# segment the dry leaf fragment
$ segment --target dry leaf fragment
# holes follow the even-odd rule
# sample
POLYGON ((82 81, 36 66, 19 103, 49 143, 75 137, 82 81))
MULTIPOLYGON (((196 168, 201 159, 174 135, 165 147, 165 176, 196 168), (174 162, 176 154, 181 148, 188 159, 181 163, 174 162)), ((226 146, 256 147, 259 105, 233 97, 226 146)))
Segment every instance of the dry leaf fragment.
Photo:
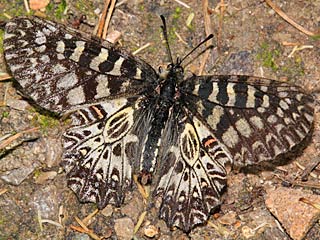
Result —
POLYGON ((45 8, 50 2, 50 0, 31 0, 29 1, 30 9, 35 10, 39 10, 45 8))

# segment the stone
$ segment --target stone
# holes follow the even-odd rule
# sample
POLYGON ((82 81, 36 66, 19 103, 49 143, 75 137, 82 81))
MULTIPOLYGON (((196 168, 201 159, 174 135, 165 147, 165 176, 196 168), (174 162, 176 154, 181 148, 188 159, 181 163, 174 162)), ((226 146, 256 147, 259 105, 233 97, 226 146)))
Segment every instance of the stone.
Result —
POLYGON ((300 198, 304 198, 310 201, 320 203, 320 196, 312 194, 306 191, 298 189, 291 189, 283 187, 278 187, 280 188, 274 189, 270 188, 266 190, 267 193, 265 203, 270 212, 274 215, 285 229, 292 239, 297 240, 303 239, 309 230, 315 222, 320 216, 320 210, 317 209, 299 200, 300 198))
POLYGON ((130 218, 126 217, 118 219, 115 220, 114 230, 119 240, 131 240, 133 236, 134 227, 134 223, 133 222, 130 218))

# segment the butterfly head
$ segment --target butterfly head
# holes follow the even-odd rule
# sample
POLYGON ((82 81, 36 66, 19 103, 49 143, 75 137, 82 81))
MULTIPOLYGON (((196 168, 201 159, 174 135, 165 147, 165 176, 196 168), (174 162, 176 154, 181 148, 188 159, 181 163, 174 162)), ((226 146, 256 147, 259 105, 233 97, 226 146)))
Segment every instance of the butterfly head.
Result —
POLYGON ((179 79, 183 78, 184 70, 184 69, 181 65, 181 61, 179 57, 176 62, 177 63, 171 63, 167 65, 166 69, 159 68, 159 75, 160 79, 167 80, 172 78, 177 79, 179 79))

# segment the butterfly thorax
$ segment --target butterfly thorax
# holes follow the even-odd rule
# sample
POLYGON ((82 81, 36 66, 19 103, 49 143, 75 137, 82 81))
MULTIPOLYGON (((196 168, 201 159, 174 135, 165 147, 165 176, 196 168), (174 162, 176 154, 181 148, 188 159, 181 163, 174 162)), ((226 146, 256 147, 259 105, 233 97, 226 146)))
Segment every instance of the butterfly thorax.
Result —
POLYGON ((167 69, 163 75, 164 79, 163 80, 160 84, 161 85, 160 90, 160 97, 161 101, 173 103, 176 97, 177 91, 176 85, 177 85, 178 80, 183 78, 183 68, 178 64, 170 64, 167 69))

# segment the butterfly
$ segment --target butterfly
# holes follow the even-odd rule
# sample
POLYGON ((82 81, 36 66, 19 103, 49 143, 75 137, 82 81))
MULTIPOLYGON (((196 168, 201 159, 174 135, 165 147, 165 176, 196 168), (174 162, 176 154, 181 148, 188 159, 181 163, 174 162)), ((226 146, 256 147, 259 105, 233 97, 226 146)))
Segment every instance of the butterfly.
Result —
MULTIPOLYGON (((72 119, 72 125, 63 135, 63 149, 62 165, 67 173, 68 185, 76 194, 81 202, 95 202, 100 210, 110 203, 119 206, 123 203, 126 193, 133 189, 133 175, 137 175, 140 183, 150 185, 152 194, 151 203, 156 197, 161 199, 159 217, 165 220, 169 227, 176 226, 186 232, 208 220, 211 212, 221 204, 221 195, 226 187, 227 174, 226 164, 242 167, 272 160, 289 151, 303 140, 311 131, 313 120, 313 98, 298 87, 286 83, 259 77, 234 75, 185 76, 181 58, 171 62, 166 69, 156 72, 149 64, 125 51, 117 48, 108 42, 99 40, 79 31, 51 21, 35 17, 17 17, 5 24, 4 49, 5 59, 9 69, 20 86, 23 93, 43 108, 61 115, 69 114, 72 119)), ((166 36, 165 22, 163 19, 163 29, 166 36)))

